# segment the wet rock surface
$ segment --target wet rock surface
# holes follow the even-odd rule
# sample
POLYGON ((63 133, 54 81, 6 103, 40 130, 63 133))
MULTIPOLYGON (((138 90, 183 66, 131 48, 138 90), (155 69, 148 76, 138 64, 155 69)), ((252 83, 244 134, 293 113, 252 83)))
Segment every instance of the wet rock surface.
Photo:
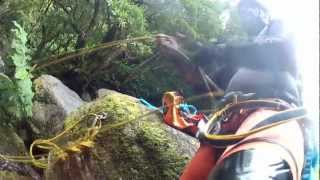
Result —
POLYGON ((64 120, 66 116, 77 108, 81 106, 84 102, 77 94, 62 83, 61 81, 54 77, 49 75, 42 75, 34 81, 35 89, 35 99, 33 107, 33 117, 31 122, 38 137, 48 137, 54 135, 63 129, 64 120))

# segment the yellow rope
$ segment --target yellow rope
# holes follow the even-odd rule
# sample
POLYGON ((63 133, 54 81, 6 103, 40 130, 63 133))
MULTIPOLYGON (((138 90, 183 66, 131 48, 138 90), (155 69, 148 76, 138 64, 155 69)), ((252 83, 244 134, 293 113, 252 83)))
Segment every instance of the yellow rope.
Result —
POLYGON ((33 152, 34 147, 35 147, 49 151, 57 159, 66 160, 68 156, 68 153, 80 153, 83 149, 92 148, 94 144, 94 139, 102 125, 101 119, 97 119, 98 115, 96 114, 90 114, 83 117, 78 121, 73 124, 55 137, 48 139, 39 139, 34 141, 31 145, 29 151, 29 156, 14 156, 4 155, 0 154, 0 159, 13 162, 26 163, 30 163, 39 168, 48 168, 48 155, 34 155, 33 152), (95 122, 91 128, 87 128, 84 136, 79 138, 73 142, 68 144, 64 147, 60 146, 54 142, 63 136, 70 132, 75 128, 88 116, 95 116, 95 122))
POLYGON ((50 57, 46 59, 45 58, 45 62, 39 65, 40 64, 37 64, 32 67, 32 71, 35 70, 41 69, 47 67, 51 65, 58 64, 75 58, 76 57, 84 55, 90 53, 100 50, 109 48, 121 45, 122 44, 135 41, 141 41, 145 40, 154 39, 155 36, 153 35, 149 35, 151 36, 144 36, 132 38, 128 38, 128 39, 114 41, 100 44, 94 47, 84 48, 78 49, 72 52, 68 52, 64 54, 56 55, 50 57))
POLYGON ((78 121, 73 124, 62 132, 56 136, 52 138, 43 140, 44 139, 39 139, 34 141, 31 145, 29 151, 29 155, 34 165, 40 168, 47 168, 48 164, 48 160, 47 159, 43 160, 36 159, 34 155, 33 154, 33 149, 35 146, 42 149, 48 150, 52 155, 58 159, 64 160, 68 157, 68 153, 70 152, 75 153, 79 153, 83 150, 81 149, 89 148, 93 147, 93 142, 96 135, 101 127, 101 119, 97 119, 98 115, 94 114, 90 114, 88 115, 83 117, 78 121), (68 144, 66 147, 61 147, 55 143, 52 141, 54 141, 60 138, 66 134, 70 132, 86 118, 83 118, 88 116, 95 116, 95 120, 98 121, 90 128, 88 128, 86 133, 83 138, 82 136, 73 142, 68 144))
MULTIPOLYGON (((203 132, 206 138, 210 140, 236 140, 244 138, 251 135, 274 127, 292 121, 300 120, 304 119, 307 115, 302 115, 300 116, 288 119, 278 122, 263 126, 247 132, 240 134, 221 135, 211 134, 207 131, 203 132)), ((216 118, 222 115, 227 110, 233 106, 238 104, 238 102, 234 102, 236 103, 230 103, 225 106, 225 107, 218 111, 213 113, 213 115, 209 120, 204 129, 208 130, 210 125, 215 123, 219 118, 216 118)), ((278 109, 281 102, 277 102, 272 99, 269 100, 248 100, 243 102, 239 102, 239 103, 252 102, 268 102, 273 103, 277 106, 276 109, 278 109)), ((282 111, 280 112, 292 111, 292 109, 288 110, 282 111)))
POLYGON ((211 140, 235 140, 239 139, 244 138, 253 134, 269 129, 282 124, 287 123, 291 121, 301 120, 302 119, 306 117, 307 116, 298 116, 300 117, 296 117, 285 120, 278 122, 267 125, 264 126, 247 132, 245 133, 234 135, 218 135, 210 134, 206 132, 205 133, 206 138, 210 139, 211 140))

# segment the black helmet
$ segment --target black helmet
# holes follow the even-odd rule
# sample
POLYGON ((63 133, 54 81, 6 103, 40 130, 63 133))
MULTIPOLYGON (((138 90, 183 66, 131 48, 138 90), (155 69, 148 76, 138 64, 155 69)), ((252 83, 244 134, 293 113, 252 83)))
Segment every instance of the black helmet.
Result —
POLYGON ((255 36, 259 34, 268 23, 269 25, 270 18, 269 14, 266 8, 264 8, 258 1, 254 0, 240 0, 240 1, 237 6, 238 11, 240 19, 242 26, 246 32, 249 36, 255 36))

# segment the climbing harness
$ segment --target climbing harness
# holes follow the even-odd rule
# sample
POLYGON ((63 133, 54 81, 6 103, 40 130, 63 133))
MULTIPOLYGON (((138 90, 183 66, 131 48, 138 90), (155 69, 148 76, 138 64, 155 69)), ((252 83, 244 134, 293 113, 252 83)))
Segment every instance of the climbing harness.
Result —
MULTIPOLYGON (((242 94, 239 92, 228 94, 223 98, 218 106, 219 110, 212 112, 211 118, 207 118, 203 113, 199 113, 189 116, 184 112, 179 109, 179 105, 183 103, 183 97, 176 92, 166 92, 163 97, 163 119, 168 125, 183 131, 188 134, 192 134, 201 141, 204 141, 218 147, 225 147, 239 142, 248 136, 273 127, 295 120, 303 120, 306 116, 306 110, 303 108, 292 108, 290 105, 279 99, 248 100, 255 95, 251 93, 247 94, 242 94), (260 108, 279 111, 278 113, 262 121, 249 131, 245 133, 235 135, 233 134, 224 134, 222 129, 224 123, 228 122, 228 120, 235 112, 237 113, 245 111, 251 112, 260 108)), ((240 126, 241 122, 237 124, 240 126)))
MULTIPOLYGON (((263 147, 267 144, 266 146, 280 155, 285 161, 289 163, 290 170, 295 179, 302 177, 307 180, 314 180, 314 174, 316 167, 317 153, 314 149, 308 148, 304 158, 306 161, 304 166, 301 160, 301 147, 297 146, 291 147, 287 141, 276 137, 280 134, 276 129, 287 127, 294 127, 298 134, 303 136, 299 141, 305 137, 298 124, 309 122, 307 118, 307 111, 303 108, 298 108, 280 99, 257 99, 253 93, 244 94, 240 92, 230 92, 225 95, 216 106, 211 115, 207 117, 204 115, 198 119, 190 115, 189 119, 179 107, 179 103, 183 103, 183 97, 175 92, 166 92, 163 97, 163 105, 165 110, 163 114, 163 119, 168 125, 200 140, 201 144, 209 145, 213 148, 218 148, 224 151, 216 163, 218 164, 230 155, 240 149, 263 147), (248 123, 247 118, 259 120, 247 130, 248 123), (265 119, 258 118, 260 114, 264 115, 265 119), (264 137, 263 134, 267 134, 271 136, 264 137), (257 147, 252 144, 258 143, 257 147), (237 131, 242 128, 245 130, 237 131), (290 123, 296 121, 298 123, 290 123), (303 167, 308 167, 302 170, 303 167), (254 117, 256 113, 258 116, 254 117), (271 115, 265 116, 267 114, 271 115)), ((192 163, 197 164, 185 170, 186 174, 195 169, 199 170, 194 166, 199 166, 199 159, 200 155, 192 163)), ((193 175, 185 175, 190 179, 193 175)), ((203 154, 207 151, 203 149, 203 154)), ((286 135, 285 138, 291 138, 286 135)))
POLYGON ((250 135, 257 133, 264 130, 269 129, 282 124, 295 120, 303 120, 306 116, 306 111, 302 108, 290 109, 279 112, 272 116, 263 120, 249 131, 241 134, 222 134, 224 135, 219 134, 219 131, 214 131, 217 124, 223 123, 224 117, 226 112, 234 110, 238 107, 239 108, 249 109, 252 110, 257 109, 262 107, 268 109, 276 109, 280 110, 285 107, 278 106, 280 103, 269 101, 250 100, 252 101, 248 101, 241 103, 235 104, 230 104, 224 109, 213 114, 213 116, 203 128, 200 128, 198 134, 196 135, 200 140, 205 141, 215 146, 224 147, 235 144, 239 142, 250 135), (259 106, 263 104, 265 106, 259 106))

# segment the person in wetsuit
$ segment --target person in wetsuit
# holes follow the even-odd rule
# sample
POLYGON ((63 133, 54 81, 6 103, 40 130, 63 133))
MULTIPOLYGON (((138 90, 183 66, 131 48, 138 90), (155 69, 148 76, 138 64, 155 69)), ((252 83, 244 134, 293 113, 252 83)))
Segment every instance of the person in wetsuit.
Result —
MULTIPOLYGON (((166 48, 165 52, 170 55, 174 63, 186 82, 192 86, 195 90, 201 93, 209 90, 206 87, 202 82, 202 76, 199 70, 198 66, 202 67, 206 70, 210 77, 226 94, 230 92, 254 93, 258 99, 271 98, 281 99, 294 107, 301 105, 299 82, 299 77, 293 44, 291 40, 282 36, 281 25, 279 21, 268 22, 267 28, 263 28, 265 34, 258 36, 254 41, 237 44, 231 44, 215 45, 202 48, 195 57, 198 63, 197 65, 188 62, 188 58, 179 50, 179 46, 173 37, 163 35, 159 35, 157 40, 160 48, 166 48), (208 72, 209 71, 207 67, 213 67, 212 72, 208 72)), ((244 148, 236 151, 226 156, 217 164, 217 159, 221 158, 221 153, 214 148, 202 143, 198 152, 182 174, 181 179, 185 180, 194 179, 224 179, 228 180, 239 179, 271 179, 276 180, 285 179, 297 179, 289 165, 290 163, 280 155, 271 151, 264 150, 259 147, 244 148), (267 158, 258 158, 260 157, 269 157, 267 158)), ((297 141, 293 146, 303 146, 303 136, 296 123, 295 126, 298 136, 297 141)), ((300 153, 296 153, 301 157, 301 149, 297 148, 300 153)), ((258 118, 253 115, 250 119, 258 118)))

